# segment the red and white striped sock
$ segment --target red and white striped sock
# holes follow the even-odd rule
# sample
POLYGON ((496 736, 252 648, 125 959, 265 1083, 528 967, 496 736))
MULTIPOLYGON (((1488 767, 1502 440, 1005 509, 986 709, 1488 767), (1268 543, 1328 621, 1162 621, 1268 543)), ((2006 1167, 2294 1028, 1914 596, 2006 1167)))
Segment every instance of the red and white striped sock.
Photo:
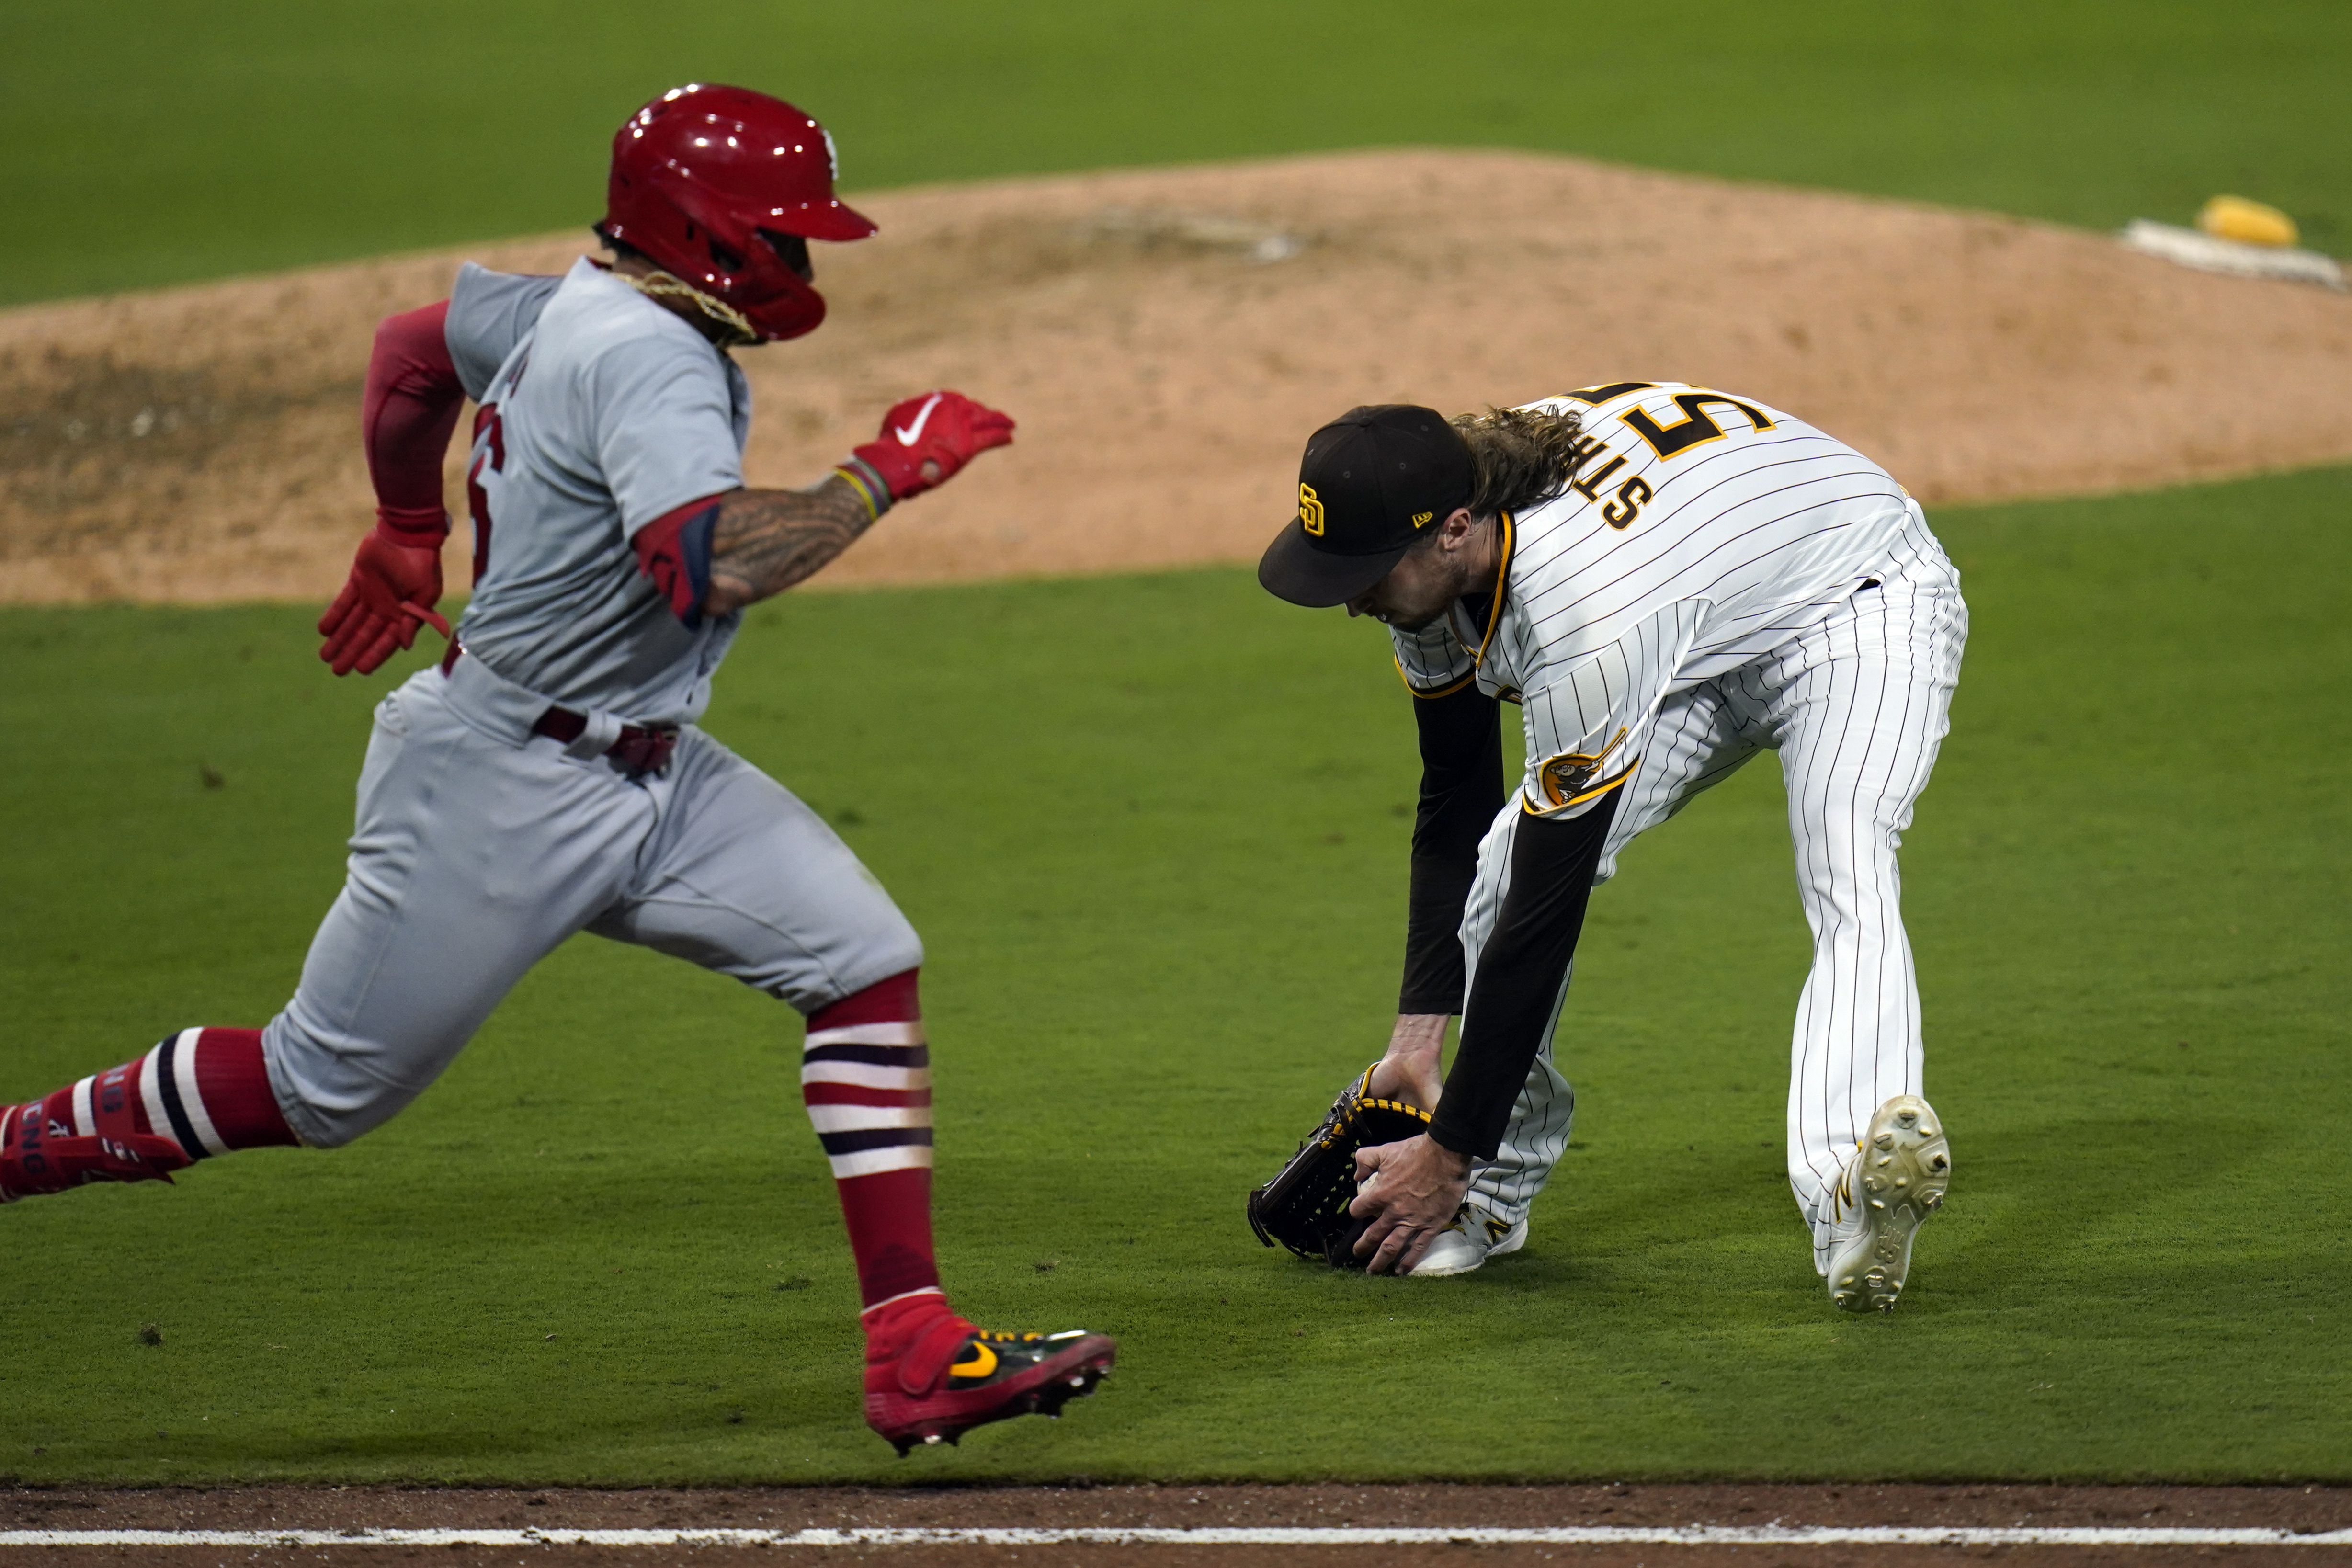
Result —
POLYGON ((230 1150, 299 1142, 278 1109, 264 1064, 259 1030, 191 1027, 168 1037, 142 1057, 61 1088, 43 1098, 0 1111, 0 1202, 99 1181, 167 1179, 170 1172, 230 1150))
POLYGON ((917 971, 910 970, 874 984, 818 1011, 809 1018, 802 1073, 804 1100, 835 1175, 858 1274, 869 1337, 884 1319, 896 1330, 901 1320, 947 1310, 934 1260, 929 1206, 932 1124, 929 1063, 918 1001, 917 971))

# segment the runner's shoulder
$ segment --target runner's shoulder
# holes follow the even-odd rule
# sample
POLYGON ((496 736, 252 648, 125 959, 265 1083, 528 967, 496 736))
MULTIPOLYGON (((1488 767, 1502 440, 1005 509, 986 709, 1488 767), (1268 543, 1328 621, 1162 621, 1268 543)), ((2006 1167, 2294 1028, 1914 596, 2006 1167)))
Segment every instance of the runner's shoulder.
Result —
POLYGON ((451 291, 444 337, 467 395, 478 399, 515 346, 530 334, 562 279, 557 277, 508 273, 489 268, 469 260, 461 264, 451 291))

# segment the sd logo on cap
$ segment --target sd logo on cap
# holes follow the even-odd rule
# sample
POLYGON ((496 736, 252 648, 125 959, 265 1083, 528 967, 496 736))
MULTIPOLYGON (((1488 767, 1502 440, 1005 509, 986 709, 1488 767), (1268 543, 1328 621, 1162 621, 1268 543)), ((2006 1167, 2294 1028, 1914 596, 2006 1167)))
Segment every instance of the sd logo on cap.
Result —
POLYGON ((1470 450, 1459 433, 1433 409, 1409 405, 1360 406, 1313 433, 1301 461, 1298 511, 1265 552, 1257 574, 1264 588, 1288 602, 1312 607, 1335 606, 1354 598, 1384 577, 1432 521, 1468 503, 1475 479, 1470 450))

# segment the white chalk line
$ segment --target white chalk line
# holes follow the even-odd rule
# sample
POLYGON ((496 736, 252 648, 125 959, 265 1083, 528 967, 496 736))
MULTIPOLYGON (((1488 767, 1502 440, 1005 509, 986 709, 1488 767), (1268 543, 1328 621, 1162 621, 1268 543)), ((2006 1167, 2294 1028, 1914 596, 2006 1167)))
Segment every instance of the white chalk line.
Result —
POLYGON ((1856 1545, 2289 1546, 2352 1544, 2352 1530, 2302 1533, 2272 1528, 1827 1526, 1691 1526, 1677 1527, 1580 1526, 1541 1528, 1468 1527, 1209 1527, 730 1529, 416 1529, 222 1531, 218 1530, 0 1531, 0 1547, 110 1546, 114 1547, 556 1546, 659 1547, 691 1546, 844 1547, 967 1545, 1387 1546, 1443 1544, 1856 1545))

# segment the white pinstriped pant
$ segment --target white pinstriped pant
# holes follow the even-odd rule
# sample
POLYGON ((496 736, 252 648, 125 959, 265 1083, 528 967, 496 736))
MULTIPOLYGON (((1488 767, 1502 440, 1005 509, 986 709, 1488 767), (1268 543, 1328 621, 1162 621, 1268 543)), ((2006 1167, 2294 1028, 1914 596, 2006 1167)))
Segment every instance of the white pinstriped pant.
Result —
MULTIPOLYGON (((1827 1226, 1820 1201, 1880 1102, 1921 1089, 1921 1017, 1912 953, 1902 924, 1896 850, 1946 732, 1968 625, 1956 572, 1921 526, 1907 535, 1903 560, 1824 620, 1749 664, 1664 700, 1650 742, 1621 801, 1595 880, 1607 880, 1624 845, 1767 748, 1780 754, 1801 897, 1814 939, 1813 962, 1799 1001, 1793 1037, 1786 1159, 1793 1194, 1812 1231, 1816 1270, 1826 1271, 1827 1226)), ((1507 1224, 1523 1217, 1567 1146, 1575 1098, 1553 1058, 1566 984, 1496 1159, 1475 1171, 1471 1199, 1507 1224)), ((1507 890, 1511 846, 1520 811, 1515 794, 1483 842, 1461 932, 1471 974, 1507 890)))

